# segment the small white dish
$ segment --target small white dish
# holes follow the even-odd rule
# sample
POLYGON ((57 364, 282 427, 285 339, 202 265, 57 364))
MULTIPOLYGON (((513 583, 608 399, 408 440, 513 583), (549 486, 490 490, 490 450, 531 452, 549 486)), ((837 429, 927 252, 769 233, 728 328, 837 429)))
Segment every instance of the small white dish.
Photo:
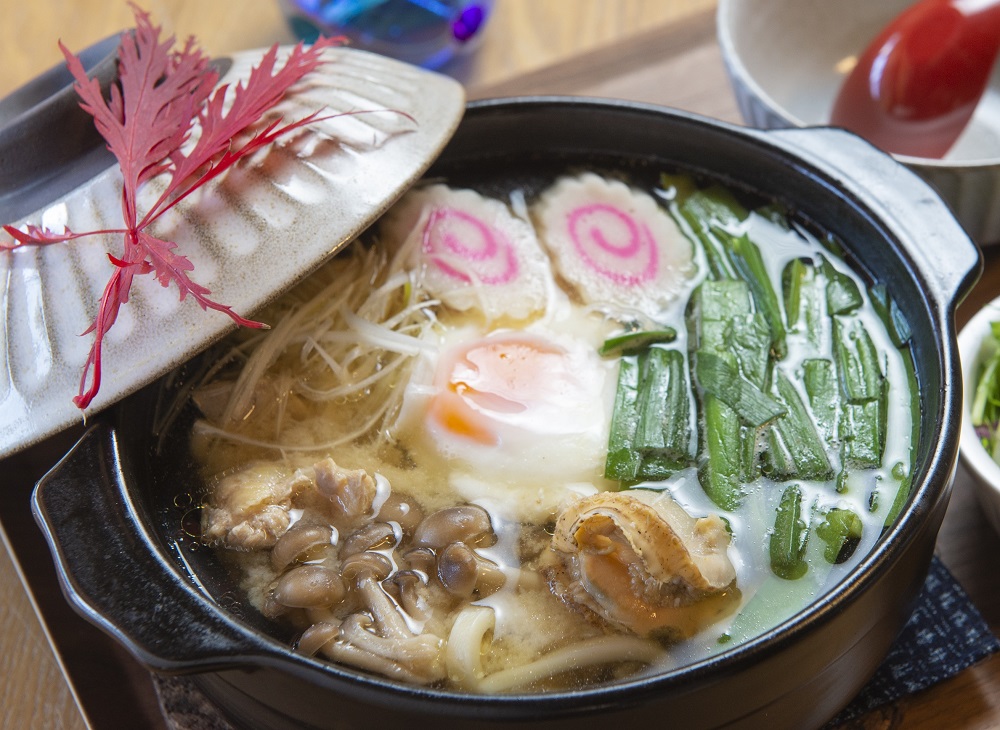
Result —
MULTIPOLYGON (((156 224, 156 235, 174 241, 195 266, 191 278, 211 291, 211 298, 248 317, 362 232, 424 173, 450 139, 464 112, 465 90, 453 79, 358 49, 328 49, 328 59, 275 109, 290 121, 315 111, 391 110, 338 117, 310 125, 307 133, 276 145, 189 197, 156 224)), ((84 418, 73 402, 92 341, 90 336, 79 336, 90 326, 113 268, 106 256, 121 253, 121 236, 92 236, 72 242, 0 253, 0 459, 84 418)), ((149 274, 135 279, 130 298, 104 341, 102 386, 87 413, 94 414, 189 359, 235 326, 224 313, 202 311, 190 296, 180 303, 176 286, 164 288, 149 274)), ((31 222, 56 230, 86 231, 121 227, 121 175, 116 165, 21 221, 1 221, 16 226, 31 222)), ((264 51, 250 51, 234 55, 221 84, 245 79, 264 51)), ((139 196, 155 195, 153 180, 139 196)))
MULTIPOLYGON (((828 126, 834 99, 857 57, 881 30, 915 0, 731 0, 720 0, 717 13, 717 37, 730 81, 744 120, 749 124, 761 128, 828 126)), ((992 76, 977 111, 953 149, 942 160, 899 155, 894 156, 934 186, 973 239, 982 244, 1000 243, 1000 66, 992 76)))
POLYGON ((1000 296, 981 309, 961 330, 958 340, 963 376, 963 414, 960 441, 960 456, 964 465, 973 476, 982 509, 995 530, 1000 534, 1000 466, 985 449, 976 433, 971 417, 971 404, 975 394, 976 384, 981 366, 990 356, 995 346, 991 334, 991 322, 1000 321, 1000 296))

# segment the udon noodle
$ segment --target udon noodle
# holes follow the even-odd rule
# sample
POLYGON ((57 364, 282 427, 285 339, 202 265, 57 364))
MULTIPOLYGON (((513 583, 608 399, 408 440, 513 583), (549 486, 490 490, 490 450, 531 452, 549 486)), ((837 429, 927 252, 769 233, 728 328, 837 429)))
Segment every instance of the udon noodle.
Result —
POLYGON ((364 240, 357 241, 266 313, 274 328, 265 334, 239 333, 193 396, 201 414, 191 443, 205 481, 201 534, 238 573, 248 601, 264 615, 293 628, 297 650, 400 681, 475 692, 533 691, 605 682, 698 660, 756 635, 806 606, 868 552, 907 494, 913 429, 906 355, 902 322, 878 314, 893 308, 883 289, 870 290, 835 254, 835 241, 823 241, 770 207, 747 212, 728 192, 677 176, 648 191, 611 176, 586 173, 562 178, 530 198, 516 190, 503 200, 436 183, 411 191, 364 240))

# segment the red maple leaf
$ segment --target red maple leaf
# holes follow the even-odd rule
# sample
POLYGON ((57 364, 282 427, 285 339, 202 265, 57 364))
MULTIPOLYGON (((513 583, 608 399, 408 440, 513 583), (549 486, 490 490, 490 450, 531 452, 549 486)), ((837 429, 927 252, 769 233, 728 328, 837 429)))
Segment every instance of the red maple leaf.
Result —
POLYGON ((189 295, 205 310, 212 309, 225 313, 241 326, 266 327, 241 316, 209 297, 210 291, 188 277, 194 265, 176 250, 178 244, 155 237, 144 229, 179 201, 244 158, 290 132, 316 120, 318 112, 288 124, 278 117, 257 131, 256 125, 284 96, 288 89, 320 64, 322 51, 342 40, 321 38, 308 48, 300 43, 292 49, 281 68, 275 69, 279 47, 272 47, 243 82, 230 91, 227 85, 216 88, 218 74, 191 38, 177 51, 173 36, 161 42, 161 28, 152 24, 149 14, 132 4, 136 22, 134 31, 122 35, 118 63, 119 77, 106 102, 97 81, 88 78, 81 61, 60 43, 84 110, 88 111, 118 162, 123 177, 122 206, 124 228, 111 230, 55 233, 30 224, 20 230, 8 225, 2 226, 15 241, 0 248, 53 244, 95 234, 122 234, 123 251, 120 257, 109 255, 114 271, 105 287, 94 322, 85 333, 95 335, 74 402, 82 410, 90 404, 101 386, 102 340, 116 320, 120 307, 127 302, 134 277, 152 273, 165 288, 175 283, 182 301, 189 295), (146 181, 165 174, 168 182, 163 194, 141 216, 137 204, 138 191, 146 181), (188 144, 197 125, 198 138, 188 144), (223 105, 231 95, 228 111, 223 105))

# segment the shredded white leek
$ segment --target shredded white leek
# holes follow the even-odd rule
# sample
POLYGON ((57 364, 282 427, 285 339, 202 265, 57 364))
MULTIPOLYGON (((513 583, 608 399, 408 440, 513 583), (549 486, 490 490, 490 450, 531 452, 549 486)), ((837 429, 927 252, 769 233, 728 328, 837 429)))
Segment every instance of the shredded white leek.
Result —
POLYGON ((233 384, 221 418, 197 424, 195 434, 246 446, 293 452, 327 449, 382 431, 381 424, 399 409, 403 389, 394 387, 414 356, 433 347, 423 335, 435 322, 432 311, 435 301, 416 296, 411 273, 391 267, 384 252, 356 243, 274 307, 269 317, 278 323, 264 335, 254 333, 252 347, 247 336, 226 355, 227 364, 214 366, 200 388, 227 380, 233 384), (298 403, 308 400, 338 408, 334 413, 321 410, 306 414, 298 403), (232 366, 243 363, 234 377, 232 366))

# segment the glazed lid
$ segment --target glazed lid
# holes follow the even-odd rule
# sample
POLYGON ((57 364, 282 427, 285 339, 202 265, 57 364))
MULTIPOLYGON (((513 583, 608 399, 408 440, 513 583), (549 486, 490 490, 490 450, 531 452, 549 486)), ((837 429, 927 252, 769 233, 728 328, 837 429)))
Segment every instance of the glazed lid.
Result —
MULTIPOLYGON (((178 243, 177 250, 195 264, 191 278, 211 291, 210 297, 246 317, 320 265, 369 226, 424 173, 450 139, 463 115, 465 98, 462 85, 447 77, 364 51, 342 48, 325 51, 329 59, 276 108, 289 121, 322 109, 331 111, 390 110, 338 117, 311 124, 308 134, 278 144, 188 197, 157 222, 156 235, 178 243)), ((70 242, 0 253, 0 359, 0 459, 80 421, 86 415, 73 404, 92 342, 92 335, 79 336, 90 327, 113 269, 107 255, 121 255, 121 234, 90 236, 70 242)), ((0 186, 0 223, 41 225, 53 230, 87 231, 121 227, 121 173, 86 115, 79 111, 68 71, 56 67, 0 102, 0 179, 19 183, 0 186), (55 139, 73 139, 73 143, 53 151, 55 139)), ((128 303, 104 339, 102 388, 85 413, 93 415, 191 358, 234 328, 232 319, 219 311, 203 311, 190 296, 181 301, 176 286, 162 287, 153 276, 135 277, 128 303)), ((91 73, 107 85, 112 79, 118 38, 112 38, 80 54, 91 73)), ((216 62, 225 69, 219 84, 245 80, 265 51, 242 52, 216 62)))

